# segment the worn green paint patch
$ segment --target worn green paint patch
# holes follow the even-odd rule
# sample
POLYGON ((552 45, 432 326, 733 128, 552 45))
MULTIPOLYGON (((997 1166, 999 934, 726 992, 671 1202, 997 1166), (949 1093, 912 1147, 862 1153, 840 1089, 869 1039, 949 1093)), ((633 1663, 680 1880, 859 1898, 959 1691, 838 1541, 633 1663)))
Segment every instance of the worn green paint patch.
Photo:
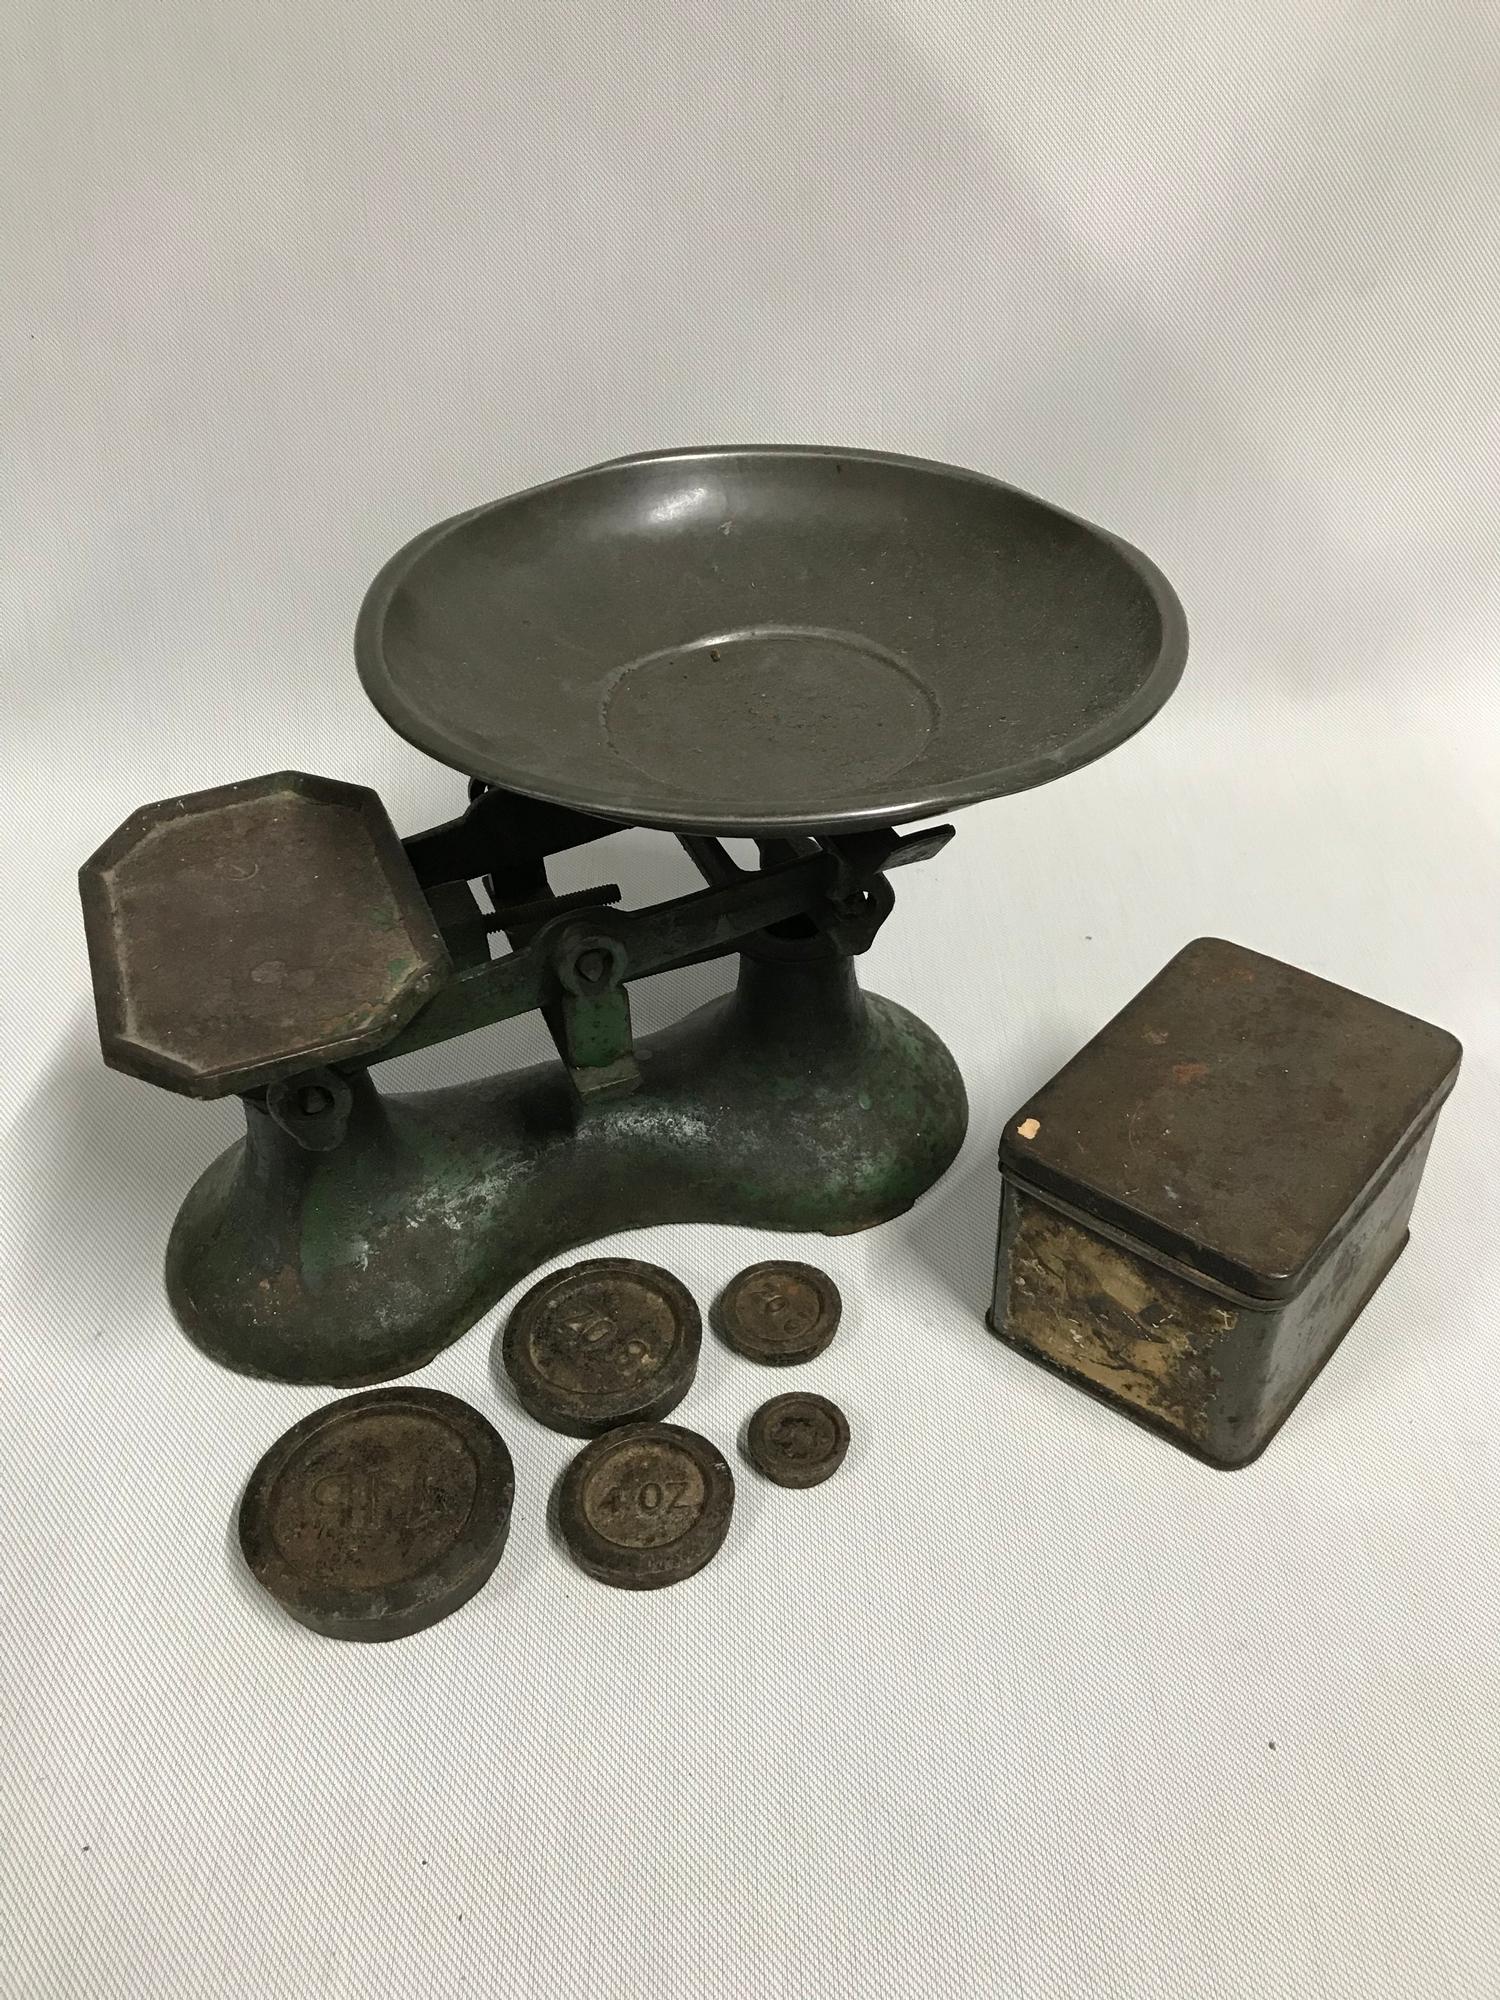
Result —
POLYGON ((641 1045, 643 1087, 631 1095, 582 1103, 557 1062, 457 1089, 382 1099, 367 1074, 350 1074, 355 1098, 346 1143, 328 1154, 305 1153, 260 1110, 247 1108, 248 1136, 208 1172, 187 1200, 169 1248, 169 1291, 191 1337, 228 1365, 281 1379, 347 1385, 403 1374, 458 1336, 486 1307, 547 1258, 606 1233, 657 1222, 725 1222, 792 1231, 846 1233, 879 1224, 909 1207, 951 1163, 967 1126, 966 1094, 952 1059, 931 1031, 894 1003, 860 994, 845 963, 798 969, 794 979, 747 959, 738 991, 641 1045))

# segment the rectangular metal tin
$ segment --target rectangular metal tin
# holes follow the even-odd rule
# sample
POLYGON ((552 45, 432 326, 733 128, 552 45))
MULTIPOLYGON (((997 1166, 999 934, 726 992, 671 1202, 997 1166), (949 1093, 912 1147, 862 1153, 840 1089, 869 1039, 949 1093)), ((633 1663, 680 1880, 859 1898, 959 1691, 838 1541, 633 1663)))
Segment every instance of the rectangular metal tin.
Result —
MULTIPOLYGON (((1400 1255, 1440 1106, 1455 1081, 1460 1049, 1446 1032, 1218 940, 1186 950, 1009 1124, 1001 1152, 1004 1186, 990 1327, 1006 1342, 1214 1465, 1228 1469, 1250 1463, 1275 1434, 1400 1255), (1278 1107, 1311 1092, 1314 1104, 1360 1122, 1323 1149, 1324 1180, 1316 1186, 1322 1236, 1305 1255, 1300 1214, 1278 1231, 1224 1212, 1226 1204, 1283 1200, 1274 1172, 1278 1107), (1170 1146, 1181 1090, 1212 1082, 1215 1062, 1239 1066, 1218 1109, 1247 1121, 1236 1132, 1238 1179, 1214 1148, 1216 1106, 1200 1099, 1186 1125, 1193 1146, 1170 1146), (1277 1064, 1273 1033, 1311 986, 1321 1018, 1290 1037, 1302 1060, 1277 1064), (1281 1270, 1273 1253, 1251 1266, 1226 1248, 1258 1241, 1296 1249, 1281 1270), (1207 1025, 1193 1011, 1193 988, 1206 970, 1220 990, 1207 1025), (1162 1226, 1163 1188, 1173 1192, 1195 1228, 1162 1226), (1359 1091, 1336 1065, 1351 1049, 1361 1052, 1359 1091), (1034 1143, 1059 1116, 1072 1121, 1047 1151, 1034 1143), (1134 1116, 1130 1141, 1106 1130, 1092 1149, 1090 1134, 1134 1116), (1089 1160, 1093 1171, 1071 1178, 1057 1167, 1070 1156, 1089 1160), (1242 1032, 1245 1012, 1259 1017, 1254 1038, 1242 1032), (1194 1178, 1194 1146, 1212 1169, 1194 1178), (1225 996, 1226 983, 1260 991, 1225 996), (1247 964, 1255 979, 1234 979, 1247 964)), ((1298 1151, 1287 1184, 1295 1193, 1318 1175, 1318 1121, 1292 1117, 1298 1151)))

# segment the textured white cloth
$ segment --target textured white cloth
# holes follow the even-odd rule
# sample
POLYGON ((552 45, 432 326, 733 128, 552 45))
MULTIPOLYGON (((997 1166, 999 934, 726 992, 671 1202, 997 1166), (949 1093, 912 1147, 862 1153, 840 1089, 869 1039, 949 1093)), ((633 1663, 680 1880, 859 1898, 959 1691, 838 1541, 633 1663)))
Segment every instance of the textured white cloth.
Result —
MULTIPOLYGON (((661 0, 261 1, 9 0, 0 217, 5 800, 0 1363, 0 1991, 7 2000, 486 1996, 499 2000, 823 2000, 852 1995, 1400 2000, 1497 1992, 1500 1403, 1496 1359, 1500 757, 1496 447, 1497 14, 1488 2, 835 0, 812 6, 661 0), (321 1393, 242 1382, 198 1357, 170 1322, 158 1268, 174 1207, 235 1120, 105 1072, 98 1060, 72 870, 137 802, 289 765, 374 783, 405 830, 455 810, 462 788, 391 737, 360 697, 348 643, 363 586, 394 547, 439 515, 630 448, 759 438, 875 445, 978 465, 1119 530, 1159 560, 1188 605, 1195 650, 1179 697, 1129 748, 1057 786, 964 813, 953 849, 911 875, 864 971, 949 1039, 973 1094, 969 1148, 909 1218, 826 1245, 721 1228, 646 1230, 607 1245, 668 1264, 704 1299, 742 1262, 786 1248, 826 1261, 848 1300, 845 1330, 801 1377, 848 1409, 855 1443, 836 1480, 800 1495, 744 1478, 728 1546, 690 1585, 638 1599, 591 1584, 548 1541, 543 1502, 572 1446, 522 1417, 495 1379, 500 1309, 425 1373, 498 1421, 518 1467, 512 1543, 492 1584, 458 1616, 407 1644, 342 1649, 293 1627, 241 1573, 230 1524, 248 1468, 321 1393), (1190 936, 1231 936, 1452 1027, 1469 1057, 1437 1136, 1408 1254, 1269 1454, 1240 1475, 1210 1473, 1001 1348, 985 1333, 1001 1119, 1190 936)), ((666 839, 629 833, 559 869, 563 887, 615 872, 638 901, 691 881, 666 839)), ((727 1446, 767 1379, 711 1342, 684 1417, 727 1446)), ((447 1081, 543 1052, 528 1023, 410 1061, 406 1077, 447 1081)), ((639 988, 647 1030, 721 986, 723 965, 639 988)))

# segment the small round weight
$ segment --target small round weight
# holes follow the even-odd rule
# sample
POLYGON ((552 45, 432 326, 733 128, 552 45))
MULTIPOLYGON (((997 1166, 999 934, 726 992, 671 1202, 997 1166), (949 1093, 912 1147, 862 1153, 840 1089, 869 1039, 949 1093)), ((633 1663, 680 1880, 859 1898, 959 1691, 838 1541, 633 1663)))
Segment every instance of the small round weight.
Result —
POLYGON ((567 1546, 580 1567, 599 1580, 624 1588, 649 1589, 679 1582, 699 1571, 719 1549, 727 1532, 733 1507, 734 1485, 730 1468, 715 1446, 697 1433, 668 1424, 634 1424, 609 1432, 586 1447, 566 1470, 558 1491, 558 1523, 567 1546))
POLYGON ((746 1438, 746 1456, 767 1478, 784 1487, 811 1487, 829 1478, 843 1461, 851 1437, 844 1413, 830 1399, 810 1393, 794 1392, 768 1400, 751 1417, 746 1438))
POLYGON ((774 1261, 752 1265, 732 1279, 716 1303, 715 1325, 729 1346, 750 1360, 772 1365, 787 1365, 806 1361, 825 1351, 838 1329, 842 1301, 833 1280, 813 1266, 794 1262, 774 1261))
POLYGON ((440 1391, 396 1386, 370 1390, 329 1404, 292 1427, 262 1457, 246 1485, 239 1512, 239 1536, 245 1560, 257 1579, 297 1621, 328 1637, 372 1641, 405 1637, 440 1621, 474 1594, 492 1573, 505 1546, 514 1492, 513 1462, 499 1433, 471 1406, 440 1391))
POLYGON ((619 1424, 659 1419, 681 1402, 695 1377, 701 1340, 701 1318, 692 1297, 670 1273, 647 1263, 622 1258, 583 1261, 543 1278, 522 1297, 509 1318, 503 1341, 504 1362, 519 1399, 530 1414, 553 1429, 578 1437, 594 1437, 619 1424))

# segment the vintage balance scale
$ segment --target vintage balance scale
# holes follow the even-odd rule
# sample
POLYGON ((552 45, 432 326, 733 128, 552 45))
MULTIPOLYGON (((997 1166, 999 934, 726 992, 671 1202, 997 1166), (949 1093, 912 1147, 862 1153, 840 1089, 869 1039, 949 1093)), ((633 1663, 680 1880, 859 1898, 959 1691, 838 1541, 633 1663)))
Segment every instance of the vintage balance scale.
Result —
POLYGON ((937 1036, 899 1005, 860 990, 852 967, 893 907, 889 871, 937 853, 953 829, 897 827, 1061 776, 1115 747, 1154 715, 1177 683, 1187 648, 1181 607, 1155 566, 1119 539, 984 476, 910 458, 816 447, 672 451, 608 463, 459 516, 415 539, 376 578, 359 618, 355 649, 366 692, 402 737, 472 780, 466 813, 402 841, 371 790, 286 772, 140 808, 81 872, 103 1051, 110 1065, 195 1098, 241 1095, 248 1129, 188 1194, 167 1248, 169 1296, 192 1340, 232 1368, 288 1381, 352 1386, 419 1368, 540 1262, 572 1244, 653 1221, 725 1221, 793 1231, 854 1232, 901 1214, 943 1173, 963 1140, 968 1110, 959 1071, 937 1036), (534 1009, 543 1013, 562 1061, 432 1093, 381 1095, 374 1065, 534 1009), (546 860, 630 825, 671 832, 706 886, 648 909, 618 910, 614 886, 553 895, 546 860), (736 952, 736 991, 640 1044, 631 1037, 629 982, 736 952), (743 869, 721 843, 753 837, 761 865, 743 869))

